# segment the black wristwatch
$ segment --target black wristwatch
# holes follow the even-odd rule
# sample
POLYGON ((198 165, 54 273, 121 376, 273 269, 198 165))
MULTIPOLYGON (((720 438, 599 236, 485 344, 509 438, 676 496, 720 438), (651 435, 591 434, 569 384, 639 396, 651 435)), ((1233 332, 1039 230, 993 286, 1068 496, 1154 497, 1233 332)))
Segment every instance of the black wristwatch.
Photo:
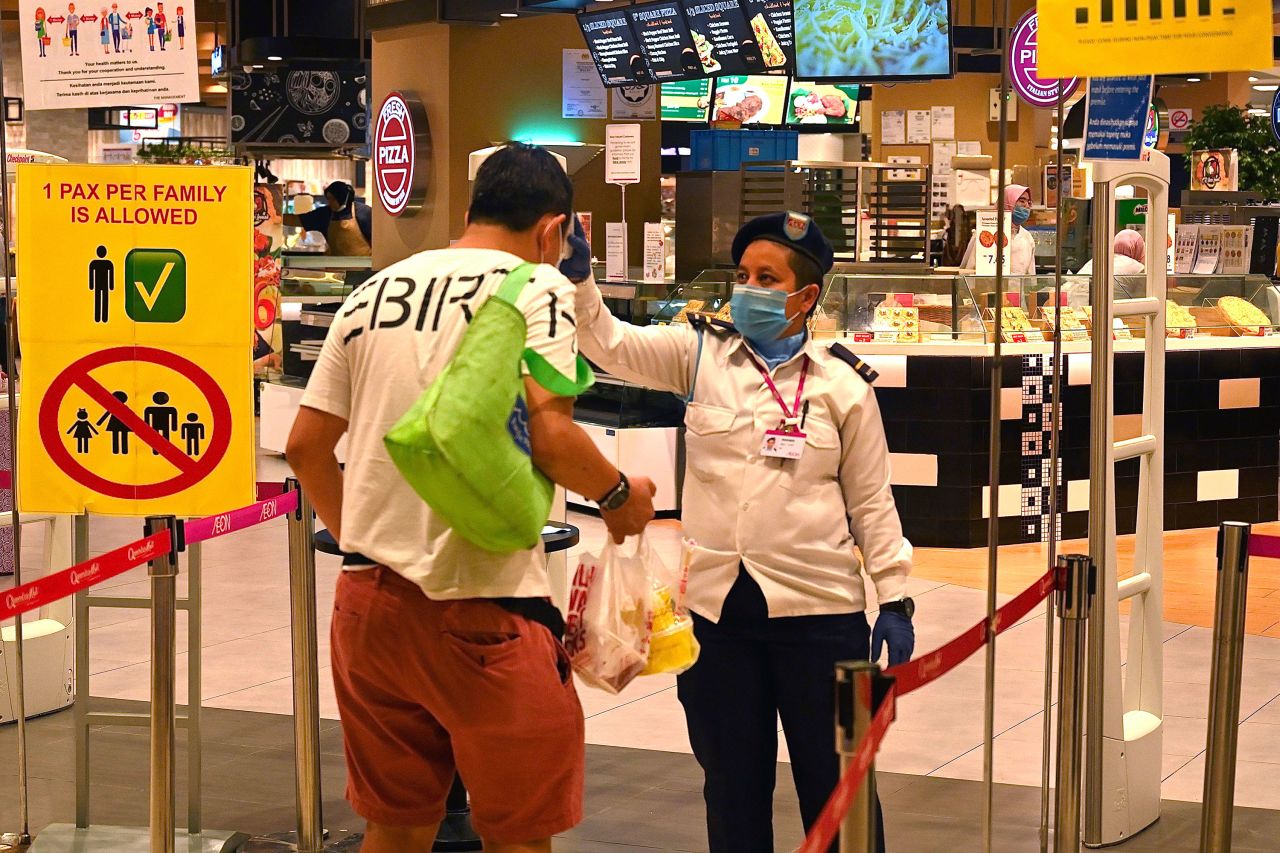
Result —
POLYGON ((599 506, 602 511, 615 511, 621 508, 629 499, 631 491, 629 482, 625 474, 620 473, 620 479, 617 485, 598 501, 599 506))
POLYGON ((904 616, 908 619, 913 619, 915 612, 915 604, 913 598, 907 597, 899 601, 889 602, 880 605, 881 612, 890 612, 897 613, 904 616))

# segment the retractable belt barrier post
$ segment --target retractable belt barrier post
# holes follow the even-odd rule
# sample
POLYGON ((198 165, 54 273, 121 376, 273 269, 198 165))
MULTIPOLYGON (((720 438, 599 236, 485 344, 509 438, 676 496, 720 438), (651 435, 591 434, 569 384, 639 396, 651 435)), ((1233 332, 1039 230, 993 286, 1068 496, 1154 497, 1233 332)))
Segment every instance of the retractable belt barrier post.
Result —
MULTIPOLYGON (((849 661, 836 664, 836 744, 842 776, 855 760, 859 744, 865 739, 878 706, 874 699, 874 684, 880 673, 880 666, 869 661, 849 661)), ((866 769, 867 774, 841 824, 839 853, 872 853, 876 850, 877 832, 874 809, 875 801, 874 763, 870 763, 866 769)))
POLYGON ((296 790, 298 810, 298 853, 321 853, 323 846, 319 744, 319 695, 317 615, 315 576, 314 514, 310 503, 293 477, 286 481, 287 491, 298 494, 298 506, 288 517, 292 643, 294 722, 296 761, 296 790))
POLYGON ((1227 853, 1231 848, 1239 714, 1247 597, 1248 563, 1250 553, 1251 525, 1238 522, 1225 522, 1220 526, 1217 544, 1218 571, 1213 641, 1213 649, 1200 849, 1204 853, 1227 853))
MULTIPOLYGON (((176 670, 176 585, 178 566, 176 551, 171 538, 170 547, 150 560, 148 572, 151 583, 151 705, 150 728, 150 853, 175 853, 175 735, 176 721, 175 692, 176 670)), ((172 538, 177 529, 177 520, 171 516, 153 516, 146 519, 146 535, 168 530, 172 538)), ((190 697, 192 701, 199 701, 199 697, 190 697)))
POLYGON ((1059 561, 1061 576, 1057 598, 1060 621, 1060 665, 1058 689, 1059 724, 1057 736, 1057 780, 1055 810, 1054 853, 1079 853, 1082 833, 1081 810, 1086 669, 1086 645, 1097 573, 1087 555, 1064 555, 1059 561))

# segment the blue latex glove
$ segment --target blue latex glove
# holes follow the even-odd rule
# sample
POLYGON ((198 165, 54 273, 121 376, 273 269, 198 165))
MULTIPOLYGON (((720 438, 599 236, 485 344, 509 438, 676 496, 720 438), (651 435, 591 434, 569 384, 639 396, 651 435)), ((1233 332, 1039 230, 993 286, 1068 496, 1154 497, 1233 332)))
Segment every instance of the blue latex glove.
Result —
POLYGON ((572 215, 574 226, 568 242, 572 252, 571 257, 560 264, 559 269, 562 274, 572 282, 579 283, 589 278, 592 272, 591 261, 591 247, 587 241, 581 221, 575 213, 572 215))
POLYGON ((878 615, 872 635, 872 644, 871 661, 878 662, 886 643, 888 647, 888 666, 892 667, 908 662, 914 653, 915 639, 913 623, 906 615, 895 612, 887 612, 882 610, 878 615))

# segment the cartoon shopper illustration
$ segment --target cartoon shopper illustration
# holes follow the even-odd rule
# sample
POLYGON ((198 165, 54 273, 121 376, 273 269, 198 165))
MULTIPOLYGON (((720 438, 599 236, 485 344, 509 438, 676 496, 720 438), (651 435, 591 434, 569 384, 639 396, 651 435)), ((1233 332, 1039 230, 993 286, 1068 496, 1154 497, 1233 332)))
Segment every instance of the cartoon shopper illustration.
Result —
POLYGON ((89 453, 89 443, 91 438, 100 433, 89 421, 89 415, 85 408, 78 409, 76 422, 65 432, 76 439, 76 452, 83 455, 89 453))
POLYGON ((146 22, 150 51, 155 51, 155 39, 156 25, 152 8, 148 6, 144 11, 144 17, 146 22))
MULTIPOLYGON (((129 455, 129 435, 132 430, 122 421, 108 410, 96 422, 97 426, 101 426, 106 422, 106 431, 112 434, 112 455, 129 455)), ((128 403, 128 394, 122 391, 116 391, 111 395, 122 404, 128 403)))
POLYGON ((37 7, 35 11, 35 27, 39 48, 39 57, 46 57, 46 48, 50 42, 45 10, 41 7, 37 7))
POLYGON ((79 56, 78 49, 78 28, 80 21, 80 16, 75 12, 76 8, 74 3, 68 5, 68 14, 65 19, 66 35, 66 46, 70 47, 72 56, 79 56))
POLYGON ((157 3, 154 18, 154 25, 160 44, 160 50, 165 52, 166 48, 165 44, 169 37, 168 29, 167 25, 168 21, 163 9, 163 3, 157 3))
POLYGON ((184 10, 182 6, 178 6, 176 10, 176 28, 180 51, 185 49, 185 27, 184 10))
POLYGON ((124 22, 124 17, 118 12, 118 4, 113 3, 111 7, 111 11, 107 18, 113 42, 114 52, 121 53, 121 48, 122 30, 124 22))
POLYGON ((109 54, 111 45, 111 32, 108 17, 107 10, 104 6, 100 11, 99 19, 100 25, 100 41, 104 55, 109 54))

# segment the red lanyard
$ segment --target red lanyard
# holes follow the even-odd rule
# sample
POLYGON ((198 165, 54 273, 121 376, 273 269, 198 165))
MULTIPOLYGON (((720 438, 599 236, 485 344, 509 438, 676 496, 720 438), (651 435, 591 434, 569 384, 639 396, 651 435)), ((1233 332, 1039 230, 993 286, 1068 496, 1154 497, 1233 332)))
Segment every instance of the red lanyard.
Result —
POLYGON ((759 371, 766 384, 781 408, 786 420, 794 422, 798 419, 802 401, 805 381, 810 364, 810 359, 808 355, 804 355, 795 401, 792 409, 788 409, 787 405, 765 367, 752 354, 748 352, 748 356, 759 371))

